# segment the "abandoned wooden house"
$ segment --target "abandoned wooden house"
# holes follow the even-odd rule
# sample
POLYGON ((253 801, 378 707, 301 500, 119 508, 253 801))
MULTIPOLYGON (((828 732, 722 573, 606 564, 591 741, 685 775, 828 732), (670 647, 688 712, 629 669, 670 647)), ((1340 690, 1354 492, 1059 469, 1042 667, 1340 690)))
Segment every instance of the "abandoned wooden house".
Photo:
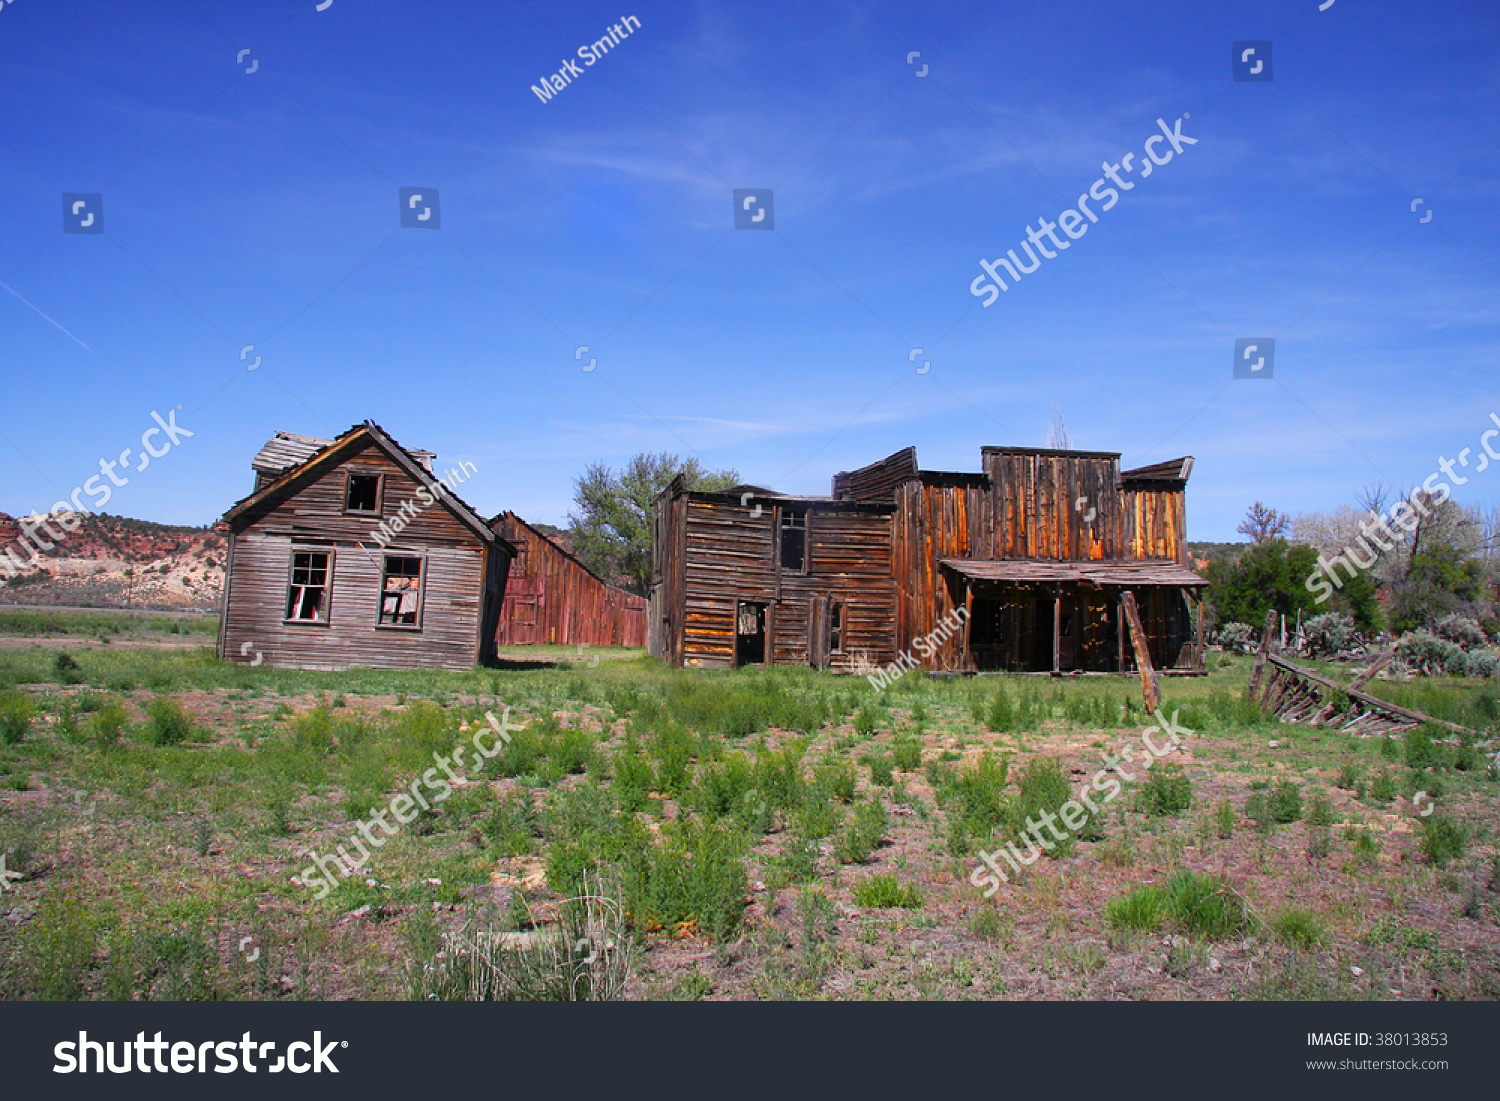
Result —
POLYGON ((1120 472, 1118 453, 985 446, 980 473, 922 471, 912 447, 859 470, 837 474, 828 497, 794 497, 744 485, 723 493, 689 492, 680 478, 667 487, 653 505, 653 565, 648 636, 649 651, 678 666, 721 667, 753 663, 798 664, 866 673, 900 660, 930 669, 960 672, 1131 672, 1136 664, 1127 628, 1122 629, 1122 596, 1133 593, 1152 663, 1163 672, 1203 671, 1202 604, 1193 595, 1207 583, 1187 565, 1184 498, 1191 457, 1120 472))
POLYGON ((255 489, 223 516, 229 530, 219 654, 224 660, 311 669, 436 667, 463 670, 492 660, 503 594, 514 548, 453 491, 453 471, 441 481, 431 473, 432 454, 404 449, 368 420, 332 441, 278 432, 254 458, 255 489))
POLYGON ((508 511, 490 522, 495 531, 517 549, 506 586, 497 639, 500 645, 544 644, 605 647, 610 646, 644 647, 647 603, 643 597, 604 582, 557 542, 508 511))

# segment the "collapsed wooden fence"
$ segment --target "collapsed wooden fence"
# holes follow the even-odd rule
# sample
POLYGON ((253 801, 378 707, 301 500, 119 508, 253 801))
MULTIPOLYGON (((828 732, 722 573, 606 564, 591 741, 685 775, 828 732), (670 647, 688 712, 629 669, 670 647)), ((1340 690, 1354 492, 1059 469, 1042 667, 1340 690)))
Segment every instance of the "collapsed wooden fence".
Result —
POLYGON ((1247 693, 1249 700, 1259 700, 1263 712, 1275 715, 1280 721, 1334 729, 1352 733, 1387 736, 1408 731, 1427 723, 1457 734, 1477 735, 1477 731, 1432 717, 1416 710, 1405 708, 1360 690, 1395 655, 1393 650, 1378 656, 1367 669, 1346 686, 1271 652, 1275 613, 1269 613, 1247 693))

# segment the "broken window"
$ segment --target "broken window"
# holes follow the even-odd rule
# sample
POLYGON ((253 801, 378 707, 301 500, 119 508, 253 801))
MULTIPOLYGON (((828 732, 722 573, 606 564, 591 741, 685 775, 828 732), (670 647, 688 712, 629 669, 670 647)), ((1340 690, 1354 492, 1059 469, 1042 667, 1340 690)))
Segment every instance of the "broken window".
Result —
POLYGON ((347 478, 345 511, 353 512, 378 513, 380 509, 381 474, 363 474, 350 472, 347 478))
POLYGON ((841 653, 843 649, 844 621, 845 607, 842 603, 834 602, 830 604, 829 613, 830 653, 841 653))
POLYGON ((781 514, 780 529, 780 562, 783 570, 798 573, 806 573, 806 551, 807 515, 805 510, 782 509, 781 514))
POLYGON ((424 561, 419 557, 385 556, 383 572, 378 625, 417 627, 419 623, 422 566, 424 561))
POLYGON ((286 615, 287 620, 327 622, 330 554, 323 552, 293 552, 292 566, 286 615))

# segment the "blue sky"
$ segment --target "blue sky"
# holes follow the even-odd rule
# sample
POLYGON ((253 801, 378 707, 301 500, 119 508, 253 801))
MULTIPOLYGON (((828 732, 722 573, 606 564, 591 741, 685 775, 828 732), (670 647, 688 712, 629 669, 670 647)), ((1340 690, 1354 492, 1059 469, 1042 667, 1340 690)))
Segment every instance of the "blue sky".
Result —
MULTIPOLYGON (((1411 487, 1480 436, 1499 407, 1500 291, 1500 12, 1491 1, 1429 5, 1358 0, 1144 4, 842 3, 407 3, 394 0, 159 0, 12 0, 0 13, 0 221, 1 511, 47 509, 173 407, 194 436, 116 489, 107 511, 169 522, 210 523, 250 487, 250 457, 273 429, 331 435, 370 417, 403 442, 479 468, 463 492, 485 515, 511 507, 530 520, 565 524, 574 476, 593 460, 618 465, 638 450, 670 450, 789 492, 826 493, 829 476, 914 444, 924 468, 977 471, 982 444, 1042 445, 1054 403, 1063 410, 1075 447, 1122 452, 1125 466, 1195 454, 1187 515, 1193 539, 1228 539, 1252 499, 1294 512, 1339 507, 1376 480, 1411 487), (1017 247, 1039 216, 1055 219, 1113 163, 1186 113, 1181 130, 1199 141, 1135 186, 1084 235, 986 307, 969 292, 981 260, 1017 247), (529 89, 629 14, 641 26, 546 103, 529 89), (1232 379, 1237 337, 1275 338, 1274 380, 1232 379), (733 229, 732 189, 772 188, 775 230, 733 229), (103 234, 63 234, 62 192, 103 194, 103 234), (400 228, 398 187, 438 189, 441 229, 400 228), (1234 41, 1272 41, 1273 82, 1231 80, 1234 41)), ((1500 468, 1457 490, 1466 505, 1500 502, 1500 468)))

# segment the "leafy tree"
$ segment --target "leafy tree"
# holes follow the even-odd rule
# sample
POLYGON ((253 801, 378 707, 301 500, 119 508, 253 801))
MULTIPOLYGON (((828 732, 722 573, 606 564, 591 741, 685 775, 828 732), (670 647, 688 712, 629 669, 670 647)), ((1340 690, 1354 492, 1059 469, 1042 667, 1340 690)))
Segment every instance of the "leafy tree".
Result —
POLYGON ((1306 579, 1317 568, 1317 552, 1311 547, 1295 545, 1282 538, 1275 538, 1249 547, 1235 562, 1217 561, 1209 565, 1205 575, 1210 583, 1209 598, 1221 622, 1242 622, 1259 628, 1270 608, 1293 618, 1299 609, 1311 615, 1323 611, 1305 586, 1306 579))
POLYGON ((575 511, 569 514, 572 551, 586 566, 605 579, 615 581, 645 596, 651 573, 651 506, 658 494, 680 473, 691 491, 723 492, 740 482, 736 470, 706 471, 695 457, 684 460, 665 452, 636 454, 618 474, 603 463, 590 464, 575 482, 575 511))

